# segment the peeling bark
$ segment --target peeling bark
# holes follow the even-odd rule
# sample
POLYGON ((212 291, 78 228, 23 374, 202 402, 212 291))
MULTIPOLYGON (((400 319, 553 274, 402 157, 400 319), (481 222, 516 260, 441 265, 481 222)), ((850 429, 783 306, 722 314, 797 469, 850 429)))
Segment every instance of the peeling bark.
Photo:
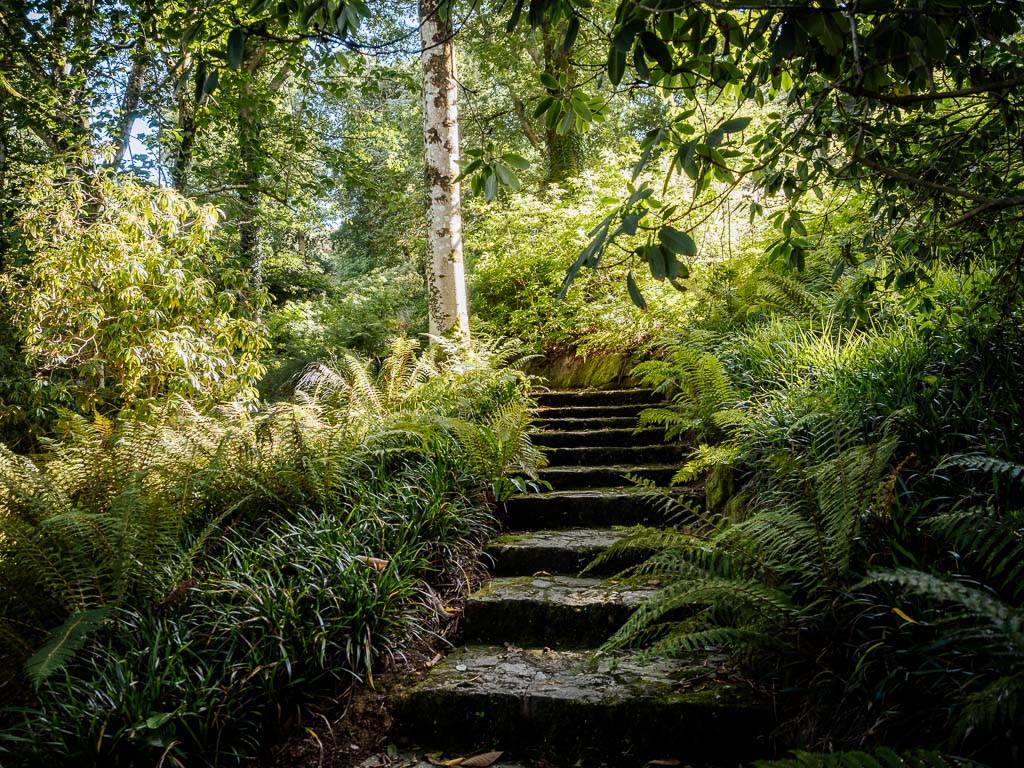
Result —
POLYGON ((441 335, 456 333, 469 339, 468 308, 462 248, 462 232, 459 177, 459 146, 453 33, 448 0, 421 0, 419 5, 424 91, 424 131, 427 181, 430 199, 428 222, 428 303, 431 333, 441 335))

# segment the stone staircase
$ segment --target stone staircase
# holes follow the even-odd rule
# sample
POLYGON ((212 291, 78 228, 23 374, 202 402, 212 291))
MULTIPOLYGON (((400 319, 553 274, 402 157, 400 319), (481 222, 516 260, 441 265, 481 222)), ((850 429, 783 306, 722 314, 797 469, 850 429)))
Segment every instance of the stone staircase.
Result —
POLYGON ((657 507, 624 479, 625 472, 666 484, 683 460, 685 446, 663 443, 661 430, 636 430, 638 412, 654 403, 653 393, 643 390, 550 392, 539 395, 534 443, 545 448, 551 465, 541 472, 552 491, 515 497, 506 502, 505 532, 485 549, 493 579, 469 597, 464 608, 462 645, 401 691, 394 711, 399 735, 426 748, 450 750, 494 749, 520 756, 544 757, 547 766, 599 765, 640 767, 653 758, 668 764, 732 765, 769 754, 770 712, 737 686, 716 680, 711 657, 640 664, 634 653, 619 653, 594 662, 594 652, 655 589, 604 578, 632 563, 622 559, 595 573, 580 574, 595 557, 627 534, 614 526, 663 523, 657 507))

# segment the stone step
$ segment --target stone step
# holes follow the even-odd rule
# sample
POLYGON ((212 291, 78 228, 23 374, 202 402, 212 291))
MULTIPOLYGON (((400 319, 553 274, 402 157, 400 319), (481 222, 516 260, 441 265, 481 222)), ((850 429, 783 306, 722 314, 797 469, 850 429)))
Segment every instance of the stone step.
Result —
POLYGON ((641 404, 594 406, 562 406, 540 407, 533 409, 534 416, 538 419, 606 418, 611 417, 638 417, 642 410, 661 406, 661 403, 651 403, 641 404))
POLYGON ((607 429, 572 431, 550 430, 534 432, 530 436, 534 445, 547 448, 566 447, 622 446, 656 443, 664 438, 664 431, 659 428, 637 430, 630 428, 613 428, 607 429))
POLYGON ((539 406, 587 406, 624 405, 657 402, 660 398, 656 393, 648 389, 620 389, 616 390, 568 390, 541 392, 533 395, 539 406))
POLYGON ((497 577, 469 596, 464 607, 463 638, 466 643, 496 642, 569 648, 595 647, 605 641, 626 621, 632 610, 653 594, 655 588, 629 585, 592 578, 583 578, 560 575, 497 577))
POLYGON ((576 431, 610 429, 626 429, 633 430, 637 425, 637 418, 632 416, 620 416, 622 417, 588 418, 534 419, 532 426, 536 430, 543 431, 547 430, 570 431, 576 431))
MULTIPOLYGON (((629 535, 629 530, 606 528, 573 528, 556 530, 544 530, 502 535, 491 541, 484 549, 485 561, 489 559, 491 572, 497 576, 522 576, 543 573, 576 575, 592 564, 596 557, 629 535)), ((650 553, 630 549, 601 564, 587 573, 592 576, 612 575, 640 562, 650 553)))
POLYGON ((472 646, 457 650, 416 681, 395 692, 395 712, 399 736, 412 739, 426 748, 503 750, 552 758, 556 765, 613 765, 619 768, 640 768, 647 760, 725 766, 773 756, 768 736, 775 725, 770 707, 752 700, 749 688, 716 675, 717 662, 700 655, 685 661, 654 660, 641 665, 630 653, 604 658, 595 664, 592 653, 485 646, 472 646))
MULTIPOLYGON (((579 527, 607 527, 617 525, 627 526, 640 524, 659 525, 667 522, 663 501, 650 496, 635 488, 592 488, 585 490, 571 490, 513 496, 504 502, 503 523, 508 530, 516 531, 579 527)), ((703 506, 704 490, 697 484, 673 490, 682 498, 698 506, 703 506)))
POLYGON ((551 467, 571 466, 644 465, 676 462, 681 465, 687 447, 679 444, 662 444, 653 445, 617 446, 559 447, 547 448, 545 454, 551 467))
POLYGON ((592 466, 566 466, 545 468, 539 473, 541 479, 549 483, 553 490, 584 489, 598 487, 634 487, 625 477, 626 474, 651 480, 660 485, 667 486, 682 464, 682 462, 670 464, 620 465, 592 466))

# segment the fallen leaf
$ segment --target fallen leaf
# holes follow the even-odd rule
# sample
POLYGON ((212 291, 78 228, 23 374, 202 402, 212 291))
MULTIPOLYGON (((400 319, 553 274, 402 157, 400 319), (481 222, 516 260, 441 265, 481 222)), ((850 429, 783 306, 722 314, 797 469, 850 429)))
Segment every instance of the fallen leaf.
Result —
POLYGON ((465 768, 487 768, 495 763, 504 753, 500 751, 493 751, 479 754, 473 757, 464 760, 459 764, 465 768))
POLYGON ((648 761, 647 766, 679 766, 683 764, 677 759, 665 758, 667 759, 656 759, 648 761))
POLYGON ((377 571, 383 571, 389 564, 389 560, 367 556, 357 555, 353 559, 371 567, 377 571))

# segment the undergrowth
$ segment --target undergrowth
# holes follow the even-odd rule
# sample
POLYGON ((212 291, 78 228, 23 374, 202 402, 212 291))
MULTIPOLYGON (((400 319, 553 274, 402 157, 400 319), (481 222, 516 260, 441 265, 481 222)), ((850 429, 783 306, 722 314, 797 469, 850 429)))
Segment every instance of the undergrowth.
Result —
POLYGON ((0 446, 0 646, 8 701, 18 692, 20 705, 7 707, 1 745, 5 764, 182 765, 239 763, 253 757, 264 734, 316 692, 358 681, 372 683, 374 670, 398 643, 438 630, 448 619, 441 596, 464 584, 459 565, 492 525, 487 499, 514 476, 534 477, 539 455, 527 439, 527 378, 519 373, 508 350, 434 345, 422 354, 413 342, 400 338, 380 366, 346 355, 334 365, 311 366, 297 381, 293 398, 251 411, 239 407, 200 412, 182 400, 170 400, 148 420, 65 417, 62 433, 39 458, 21 457, 0 446))
MULTIPOLYGON (((1021 299, 1012 290, 993 300, 999 274, 987 275, 983 264, 969 278, 951 268, 939 268, 927 293, 930 312, 913 308, 921 302, 896 292, 873 294, 851 314, 846 303, 859 276, 823 280, 820 265, 809 264, 805 274, 783 275, 769 262, 706 286, 698 297, 702 317, 662 341, 634 374, 667 397, 667 406, 645 412, 640 423, 661 425, 671 440, 687 433, 702 441, 674 480, 688 483, 710 473, 729 491, 706 509, 678 508, 678 496, 660 494, 662 504, 685 520, 685 528, 662 531, 638 529, 619 546, 657 550, 635 574, 658 577, 663 586, 606 644, 606 650, 640 644, 651 654, 686 655, 713 646, 728 646, 783 707, 787 740, 807 747, 856 749, 872 745, 937 748, 1001 764, 1014 764, 1024 703, 1024 616, 1022 601, 1024 455, 1016 438, 1024 415, 1018 393, 1024 381, 1021 299)), ((824 764, 805 754, 788 764, 824 764)), ((828 764, 863 764, 853 755, 828 764)))

